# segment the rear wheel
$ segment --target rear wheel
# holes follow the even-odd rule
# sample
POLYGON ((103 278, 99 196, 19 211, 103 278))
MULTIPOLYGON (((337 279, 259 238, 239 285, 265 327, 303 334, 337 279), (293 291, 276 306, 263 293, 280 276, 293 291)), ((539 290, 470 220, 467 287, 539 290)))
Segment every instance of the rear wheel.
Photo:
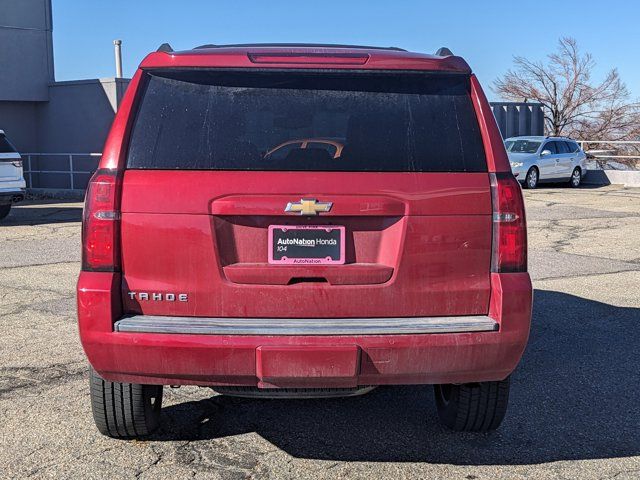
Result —
POLYGON ((127 383, 111 382, 103 379, 91 368, 90 373, 90 390, 93 415, 96 426, 101 433, 110 437, 126 439, 143 437, 150 434, 158 428, 161 408, 163 387, 156 385, 144 385, 127 383))
POLYGON ((11 208, 11 204, 8 204, 4 205, 0 205, 0 220, 3 219, 8 216, 9 213, 11 208))
POLYGON ((580 186, 581 180, 581 171, 577 166, 573 171, 569 182, 571 187, 576 188, 580 186))
POLYGON ((457 431, 474 432, 484 432, 496 429, 501 423, 506 413, 509 394, 509 378, 502 381, 496 381, 467 384, 446 384, 434 386, 436 402, 439 416, 442 423, 449 428, 457 431))
POLYGON ((536 167, 531 167, 528 171, 526 175, 524 184, 526 188, 534 189, 537 187, 539 178, 539 173, 536 167))

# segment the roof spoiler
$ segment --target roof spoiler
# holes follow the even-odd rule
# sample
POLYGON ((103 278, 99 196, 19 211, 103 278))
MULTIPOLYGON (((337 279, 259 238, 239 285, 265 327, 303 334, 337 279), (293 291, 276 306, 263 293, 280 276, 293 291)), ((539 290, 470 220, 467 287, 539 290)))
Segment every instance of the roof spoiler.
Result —
POLYGON ((368 46, 358 45, 307 43, 249 43, 247 44, 207 44, 194 47, 194 49, 230 48, 245 48, 258 47, 293 48, 299 47, 304 48, 336 48, 359 49, 382 50, 405 51, 407 50, 397 47, 390 47, 368 46))

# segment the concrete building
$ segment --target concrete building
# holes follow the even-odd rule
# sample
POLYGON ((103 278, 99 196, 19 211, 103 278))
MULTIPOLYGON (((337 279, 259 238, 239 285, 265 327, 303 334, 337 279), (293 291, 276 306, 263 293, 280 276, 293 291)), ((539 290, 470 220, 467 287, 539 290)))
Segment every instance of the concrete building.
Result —
POLYGON ((55 82, 53 53, 51 0, 0 0, 0 127, 20 151, 26 153, 45 153, 50 155, 25 156, 25 177, 30 188, 83 189, 97 162, 97 158, 85 155, 75 155, 70 159, 68 155, 59 154, 100 152, 115 112, 128 83, 127 79, 112 78, 59 82, 55 82), (69 173, 70 162, 76 171, 85 173, 69 173))

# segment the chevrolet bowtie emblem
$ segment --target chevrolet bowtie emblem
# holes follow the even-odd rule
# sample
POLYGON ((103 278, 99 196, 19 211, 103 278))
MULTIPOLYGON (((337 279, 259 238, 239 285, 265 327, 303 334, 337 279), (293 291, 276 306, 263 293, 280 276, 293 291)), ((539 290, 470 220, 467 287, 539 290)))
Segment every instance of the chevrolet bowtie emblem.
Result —
POLYGON ((316 215, 321 212, 329 212, 333 206, 332 202, 319 202, 315 199, 302 199, 298 202, 289 202, 285 208, 285 212, 298 212, 302 215, 316 215))

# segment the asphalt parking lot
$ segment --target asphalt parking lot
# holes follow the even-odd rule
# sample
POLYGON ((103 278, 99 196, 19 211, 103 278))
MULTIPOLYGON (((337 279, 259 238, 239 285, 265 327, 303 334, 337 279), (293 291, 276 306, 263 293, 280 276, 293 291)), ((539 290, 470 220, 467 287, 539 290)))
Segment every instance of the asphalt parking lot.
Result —
POLYGON ((89 478, 393 478, 508 479, 521 478, 640 479, 640 190, 610 187, 577 189, 550 187, 526 192, 531 270, 535 289, 534 315, 530 343, 513 380, 509 412, 500 430, 489 434, 458 434, 447 431, 438 424, 431 386, 382 387, 362 397, 330 400, 256 400, 227 398, 199 388, 165 389, 162 429, 146 442, 124 442, 101 437, 93 425, 89 403, 87 365, 76 331, 74 288, 79 267, 81 203, 30 201, 20 204, 0 227, 0 478, 89 478))

